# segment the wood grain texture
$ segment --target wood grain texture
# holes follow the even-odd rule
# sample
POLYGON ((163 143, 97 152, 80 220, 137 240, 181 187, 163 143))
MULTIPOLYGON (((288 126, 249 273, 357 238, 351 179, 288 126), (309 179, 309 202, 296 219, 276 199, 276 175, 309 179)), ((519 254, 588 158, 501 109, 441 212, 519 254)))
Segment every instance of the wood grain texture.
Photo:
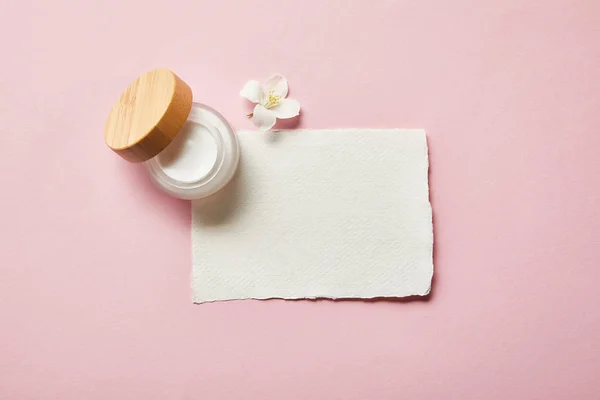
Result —
POLYGON ((168 146, 183 126, 189 114, 192 104, 192 92, 189 86, 169 69, 156 69, 148 72, 138 78, 122 93, 110 112, 105 127, 105 141, 110 148, 126 160, 133 162, 140 162, 145 161, 155 156, 168 146))

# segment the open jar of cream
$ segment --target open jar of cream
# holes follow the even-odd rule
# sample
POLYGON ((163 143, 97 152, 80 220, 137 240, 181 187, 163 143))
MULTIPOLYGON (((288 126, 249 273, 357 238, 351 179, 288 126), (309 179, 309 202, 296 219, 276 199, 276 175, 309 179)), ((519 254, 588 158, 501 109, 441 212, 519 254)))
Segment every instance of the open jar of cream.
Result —
POLYGON ((225 186, 233 177, 237 168, 240 150, 235 131, 221 115, 210 107, 192 101, 192 92, 189 86, 169 69, 157 69, 148 72, 137 79, 124 91, 110 113, 105 126, 105 139, 108 146, 126 160, 133 162, 144 162, 153 181, 162 189, 172 196, 183 199, 197 199, 209 196, 225 186))

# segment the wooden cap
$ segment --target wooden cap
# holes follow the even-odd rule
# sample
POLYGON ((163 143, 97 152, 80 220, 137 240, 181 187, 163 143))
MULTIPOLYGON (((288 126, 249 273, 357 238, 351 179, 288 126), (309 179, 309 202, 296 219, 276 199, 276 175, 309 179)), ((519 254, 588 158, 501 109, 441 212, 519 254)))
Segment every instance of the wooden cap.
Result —
POLYGON ((167 69, 155 69, 137 78, 121 95, 109 114, 105 128, 105 140, 108 146, 126 160, 133 162, 143 162, 155 156, 167 147, 182 128, 190 112, 192 104, 192 92, 189 86, 171 71, 167 69))

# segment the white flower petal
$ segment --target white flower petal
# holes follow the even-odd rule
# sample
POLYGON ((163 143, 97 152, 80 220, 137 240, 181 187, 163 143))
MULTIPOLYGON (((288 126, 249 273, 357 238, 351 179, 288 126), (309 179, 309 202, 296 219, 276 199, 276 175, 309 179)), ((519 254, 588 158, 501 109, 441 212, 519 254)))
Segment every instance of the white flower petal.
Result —
POLYGON ((275 75, 268 80, 265 84, 264 89, 267 95, 271 90, 275 96, 279 96, 284 99, 288 93, 288 84, 286 78, 280 75, 275 75))
POLYGON ((259 103, 261 100, 263 90, 261 84, 255 80, 251 80, 246 83, 240 92, 240 95, 245 98, 254 103, 259 103))
POLYGON ((281 119, 285 119, 294 117, 299 115, 300 109, 300 105, 298 101, 293 99, 280 99, 278 105, 272 108, 271 110, 277 118, 281 119))
POLYGON ((254 109, 252 119, 254 124, 261 130, 266 131, 270 129, 275 125, 276 121, 276 117, 274 111, 268 110, 263 106, 261 104, 257 104, 254 109))

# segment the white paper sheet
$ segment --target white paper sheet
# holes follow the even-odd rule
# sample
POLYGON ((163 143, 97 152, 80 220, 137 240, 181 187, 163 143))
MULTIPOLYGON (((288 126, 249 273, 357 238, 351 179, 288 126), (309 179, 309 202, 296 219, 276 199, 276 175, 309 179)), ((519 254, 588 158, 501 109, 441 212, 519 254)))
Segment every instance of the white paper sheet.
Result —
POLYGON ((429 294, 433 272, 432 251, 433 245, 432 218, 428 187, 428 158, 425 132, 421 130, 363 130, 297 130, 274 133, 239 132, 242 155, 238 174, 232 183, 212 198, 193 202, 193 284, 194 302, 255 298, 354 298, 399 297, 429 294))

